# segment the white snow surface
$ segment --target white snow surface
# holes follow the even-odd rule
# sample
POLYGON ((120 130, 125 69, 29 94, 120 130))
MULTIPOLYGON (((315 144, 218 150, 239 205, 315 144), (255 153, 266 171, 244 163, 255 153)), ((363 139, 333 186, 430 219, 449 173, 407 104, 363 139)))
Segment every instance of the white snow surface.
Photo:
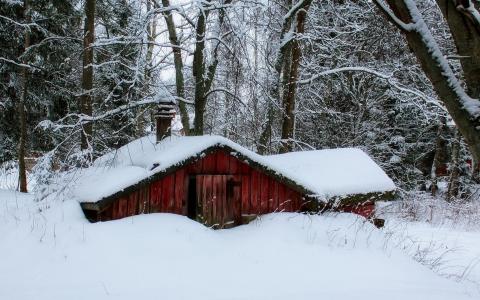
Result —
POLYGON ((183 216, 168 214, 148 214, 102 223, 87 223, 77 201, 49 199, 36 203, 31 195, 0 189, 0 299, 19 300, 141 299, 252 300, 305 300, 309 299, 364 300, 404 299, 415 300, 451 300, 478 299, 478 294, 463 284, 439 276, 404 253, 382 230, 378 230, 362 218, 351 214, 330 214, 313 216, 291 213, 268 214, 250 224, 226 230, 212 230, 183 216))
POLYGON ((343 196, 362 193, 391 191, 395 189, 394 183, 385 173, 366 153, 359 149, 355 148, 342 148, 338 149, 332 149, 308 151, 296 152, 274 155, 268 157, 269 162, 282 168, 287 176, 296 181, 302 182, 305 186, 316 187, 315 191, 323 198, 326 199, 337 196, 343 196))
POLYGON ((335 196, 343 196, 356 193, 381 192, 391 191, 395 189, 395 185, 391 180, 372 159, 361 150, 352 148, 312 151, 298 152, 280 155, 263 156, 249 150, 221 136, 206 136, 170 137, 156 144, 154 135, 150 135, 136 140, 96 160, 91 168, 78 172, 77 177, 74 181, 75 186, 73 196, 82 202, 94 202, 124 189, 170 167, 180 164, 189 158, 199 155, 212 146, 220 145, 227 146, 234 150, 233 155, 239 153, 253 161, 266 167, 275 173, 289 178, 316 196, 319 200, 323 201, 335 196))

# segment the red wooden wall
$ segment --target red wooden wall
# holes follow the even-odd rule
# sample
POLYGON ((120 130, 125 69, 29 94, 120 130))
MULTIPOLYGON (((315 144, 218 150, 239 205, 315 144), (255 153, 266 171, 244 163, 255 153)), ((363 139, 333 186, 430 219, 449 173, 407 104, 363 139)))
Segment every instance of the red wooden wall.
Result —
MULTIPOLYGON (((203 205, 204 210, 208 215, 203 217, 206 224, 222 211, 227 215, 256 215, 282 211, 291 212, 303 210, 305 202, 302 194, 289 187, 270 176, 254 169, 221 149, 202 158, 179 169, 173 173, 116 200, 99 215, 99 220, 104 221, 116 219, 139 214, 161 212, 187 215, 189 176, 197 175, 196 187, 197 193, 210 193, 218 186, 218 181, 225 180, 220 176, 208 176, 212 175, 232 175, 232 179, 239 183, 233 190, 233 203, 228 203, 224 200, 213 201, 203 205)), ((208 198, 210 194, 202 194, 208 198)), ((218 199, 224 199, 222 195, 218 199)))

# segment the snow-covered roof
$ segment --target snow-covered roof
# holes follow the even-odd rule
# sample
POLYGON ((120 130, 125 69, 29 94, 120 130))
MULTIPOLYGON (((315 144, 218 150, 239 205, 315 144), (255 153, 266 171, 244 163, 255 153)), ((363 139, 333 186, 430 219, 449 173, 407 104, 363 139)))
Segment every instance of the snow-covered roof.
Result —
POLYGON ((394 183, 372 159, 361 150, 352 148, 296 152, 278 155, 263 156, 249 150, 230 140, 223 137, 210 135, 204 136, 169 137, 156 144, 155 136, 151 135, 136 140, 120 148, 97 159, 93 166, 83 171, 74 189, 74 196, 81 202, 96 202, 150 177, 180 165, 193 157, 202 156, 205 151, 214 147, 224 147, 248 162, 255 163, 268 170, 271 174, 285 177, 320 200, 327 200, 333 197, 341 197, 353 194, 363 194, 373 192, 387 192, 395 189, 394 183))
POLYGON ((293 180, 301 183, 325 199, 355 194, 362 194, 374 192, 383 192, 395 190, 395 186, 393 182, 377 164, 364 152, 357 148, 340 148, 333 149, 293 152, 283 154, 273 155, 266 157, 270 164, 278 166, 282 169, 283 174, 293 180))

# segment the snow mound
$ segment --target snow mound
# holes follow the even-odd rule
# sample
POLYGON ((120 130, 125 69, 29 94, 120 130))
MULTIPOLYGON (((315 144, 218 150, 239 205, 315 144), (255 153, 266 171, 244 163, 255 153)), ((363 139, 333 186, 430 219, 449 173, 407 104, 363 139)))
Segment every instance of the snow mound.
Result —
POLYGON ((476 299, 464 294, 464 286, 441 277, 410 258, 395 245, 390 245, 388 236, 361 218, 350 214, 334 214, 311 216, 293 213, 282 213, 266 215, 250 224, 226 230, 212 230, 183 216, 168 214, 141 215, 105 223, 88 223, 83 216, 78 202, 53 200, 34 202, 30 195, 0 191, 0 299, 31 300, 96 299, 219 299, 255 300, 274 299, 285 300, 330 299, 347 300, 422 299, 451 300, 476 299))

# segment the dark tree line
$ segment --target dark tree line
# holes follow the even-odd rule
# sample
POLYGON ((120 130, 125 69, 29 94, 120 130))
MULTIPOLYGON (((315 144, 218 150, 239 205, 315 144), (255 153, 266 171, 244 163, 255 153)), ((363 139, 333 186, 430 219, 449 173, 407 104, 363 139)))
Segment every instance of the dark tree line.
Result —
POLYGON ((126 0, 1 1, 0 8, 0 162, 17 161, 20 172, 19 189, 27 190, 26 157, 38 156, 37 165, 32 172, 48 181, 51 175, 76 167, 89 165, 94 158, 152 131, 154 104, 161 99, 175 99, 178 104, 178 115, 185 135, 221 134, 263 154, 313 149, 352 146, 364 148, 405 189, 429 189, 436 194, 440 181, 447 181, 449 198, 460 196, 474 181, 479 159, 479 117, 480 31, 477 6, 471 1, 396 0, 358 1, 336 1, 284 0, 265 3, 247 0, 193 1, 172 6, 169 0, 126 0))

